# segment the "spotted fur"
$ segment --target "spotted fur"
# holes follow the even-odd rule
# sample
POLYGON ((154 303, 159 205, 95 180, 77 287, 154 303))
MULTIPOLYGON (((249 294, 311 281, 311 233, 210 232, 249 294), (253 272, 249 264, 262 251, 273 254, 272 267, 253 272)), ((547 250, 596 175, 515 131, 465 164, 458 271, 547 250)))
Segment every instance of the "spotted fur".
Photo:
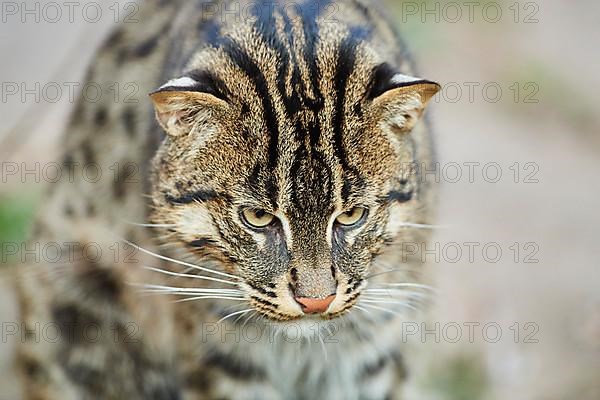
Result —
POLYGON ((44 205, 36 229, 35 241, 97 243, 105 250, 121 239, 136 244, 135 262, 107 257, 91 262, 85 259, 41 268, 23 267, 19 278, 23 324, 33 331, 37 323, 52 323, 76 333, 55 343, 27 338, 19 351, 27 397, 34 399, 374 399, 399 399, 406 371, 399 338, 405 309, 392 305, 390 310, 363 302, 366 289, 382 283, 420 283, 422 268, 417 257, 402 255, 401 243, 426 241, 427 233, 410 225, 432 223, 434 190, 408 167, 432 163, 431 138, 426 124, 418 121, 439 86, 417 77, 405 47, 377 3, 362 0, 318 1, 228 1, 212 3, 198 1, 147 1, 140 10, 140 24, 124 25, 107 40, 90 69, 89 80, 135 82, 150 99, 140 96, 138 103, 79 102, 65 142, 65 163, 78 170, 93 161, 108 175, 96 182, 80 179, 56 183, 44 205), (237 288, 226 298, 206 298, 173 304, 176 294, 142 297, 132 282, 195 290, 237 288), (333 302, 320 315, 306 315, 295 298, 323 298, 335 294, 333 302), (259 231, 246 223, 241 212, 247 208, 272 214, 276 222, 259 231), (366 210, 360 221, 350 229, 336 222, 337 216, 355 207, 366 210), (90 342, 83 329, 92 325, 100 328, 102 337, 90 342), (251 340, 247 335, 249 327, 261 335, 251 340), (151 227, 133 226, 130 221, 155 224, 151 227), (187 268, 171 260, 187 261, 187 268))

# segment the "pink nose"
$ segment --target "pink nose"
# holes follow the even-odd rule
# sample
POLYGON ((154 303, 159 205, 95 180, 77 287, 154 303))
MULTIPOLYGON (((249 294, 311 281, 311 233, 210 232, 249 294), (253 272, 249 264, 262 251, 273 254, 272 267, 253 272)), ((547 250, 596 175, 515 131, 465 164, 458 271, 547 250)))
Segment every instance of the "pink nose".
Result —
POLYGON ((333 301, 336 295, 331 295, 323 299, 317 298, 302 298, 296 297, 295 299, 302 307, 303 312, 308 313, 321 313, 326 311, 329 306, 333 301))

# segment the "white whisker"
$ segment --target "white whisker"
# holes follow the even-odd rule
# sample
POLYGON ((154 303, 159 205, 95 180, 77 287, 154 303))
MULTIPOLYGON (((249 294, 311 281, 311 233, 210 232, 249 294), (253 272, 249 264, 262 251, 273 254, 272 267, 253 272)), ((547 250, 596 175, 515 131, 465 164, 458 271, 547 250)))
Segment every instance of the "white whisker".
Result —
POLYGON ((364 312, 370 316, 371 314, 372 313, 368 310, 360 306, 355 304, 354 306, 353 304, 353 307, 364 312))
POLYGON ((208 277, 200 275, 196 275, 183 273, 178 273, 157 268, 148 266, 144 266, 143 268, 152 271, 157 272, 168 275, 188 278, 205 280, 214 281, 224 283, 237 285, 236 283, 221 279, 212 277, 208 277))
POLYGON ((235 312, 229 314, 217 321, 217 324, 220 323, 233 316, 249 312, 255 310, 253 309, 245 309, 247 310, 243 310, 235 312))
POLYGON ((178 226, 175 224, 162 224, 142 223, 138 223, 125 220, 122 221, 124 222, 131 225, 142 227, 146 227, 165 228, 170 228, 178 226))
POLYGON ((395 311, 382 307, 377 306, 370 304, 363 304, 361 300, 361 305, 368 308, 380 310, 382 311, 396 315, 403 315, 395 311))
POLYGON ((417 308, 405 302, 395 301, 386 300, 370 299, 365 298, 361 300, 361 303, 365 303, 386 304, 396 304, 407 307, 417 312, 417 308))
POLYGON ((356 308, 363 311, 368 314, 372 314, 371 313, 370 311, 365 309, 357 304, 355 304, 351 307, 354 308, 356 308))
POLYGON ((420 297, 405 297, 399 298, 401 297, 376 297, 367 295, 362 297, 363 299, 368 300, 387 302, 393 303, 394 302, 409 302, 421 304, 428 304, 428 298, 424 297, 418 298, 420 297))
POLYGON ((434 225, 426 224, 414 223, 404 222, 399 224, 400 227, 409 227, 423 229, 443 229, 447 228, 447 226, 439 225, 434 225))
POLYGON ((410 269, 402 268, 403 269, 397 268, 393 268, 395 269, 390 269, 379 272, 375 272, 371 274, 366 276, 365 279, 369 279, 374 277, 390 273, 399 272, 411 272, 411 270, 410 269))
MULTIPOLYGON (((143 248, 125 239, 122 239, 124 242, 145 253, 163 260, 168 261, 195 269, 214 274, 231 278, 238 280, 240 278, 234 275, 222 272, 213 270, 182 261, 173 259, 150 251, 143 248)), ((227 281, 227 283, 236 285, 236 283, 227 281)))
POLYGON ((369 290, 364 290, 363 293, 369 296, 379 296, 383 298, 393 298, 406 297, 424 299, 428 299, 434 296, 429 293, 425 293, 408 291, 396 290, 383 290, 379 291, 369 290))
POLYGON ((245 314, 243 313, 241 314, 234 320, 234 324, 235 324, 243 317, 244 317, 245 314))
POLYGON ((145 289, 153 290, 158 291, 164 291, 171 292, 175 291, 180 292, 193 292, 204 291, 208 292, 231 293, 242 293, 242 291, 235 289, 213 288, 198 288, 180 287, 166 286, 162 285, 146 284, 130 283, 131 286, 141 287, 145 289))
POLYGON ((241 329, 243 330, 246 325, 249 321, 251 319, 258 314, 257 313, 255 310, 254 312, 246 317, 242 325, 241 329))
MULTIPOLYGON (((429 290, 433 291, 437 291, 436 290, 433 286, 423 284, 407 282, 404 283, 379 283, 373 284, 373 289, 382 289, 381 288, 380 286, 405 287, 411 287, 429 290)), ((372 290, 372 289, 368 289, 368 290, 372 290)))
POLYGON ((181 299, 173 301, 173 303, 177 303, 184 302, 200 300, 205 299, 219 299, 228 300, 243 301, 246 299, 242 298, 233 297, 219 296, 196 296, 198 297, 194 297, 183 299, 181 299))
POLYGON ((139 293, 151 295, 152 294, 161 295, 190 296, 218 295, 241 299, 245 298, 242 295, 234 293, 209 292, 201 291, 193 291, 195 292, 187 291, 182 291, 160 290, 144 290, 139 293))

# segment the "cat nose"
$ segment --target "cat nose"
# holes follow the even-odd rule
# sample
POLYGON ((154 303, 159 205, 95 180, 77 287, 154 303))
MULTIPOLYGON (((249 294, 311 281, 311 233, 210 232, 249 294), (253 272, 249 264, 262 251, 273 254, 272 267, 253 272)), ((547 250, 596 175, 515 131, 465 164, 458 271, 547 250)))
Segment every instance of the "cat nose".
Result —
POLYGON ((301 305, 303 312, 308 314, 315 313, 320 313, 325 312, 336 296, 334 294, 323 298, 313 298, 299 297, 295 297, 296 302, 297 302, 301 305))

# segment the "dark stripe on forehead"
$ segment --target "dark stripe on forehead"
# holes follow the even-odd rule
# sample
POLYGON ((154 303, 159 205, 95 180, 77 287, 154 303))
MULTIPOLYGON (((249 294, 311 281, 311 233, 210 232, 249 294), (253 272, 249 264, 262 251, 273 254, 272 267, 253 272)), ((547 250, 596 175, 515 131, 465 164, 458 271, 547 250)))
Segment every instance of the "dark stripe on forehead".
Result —
POLYGON ((188 204, 196 202, 199 203, 215 199, 220 195, 213 190, 209 189, 186 194, 175 197, 165 193, 165 199, 168 203, 173 204, 188 204))
POLYGON ((333 118, 333 127, 334 131, 333 142, 334 151, 341 165, 344 172, 344 184, 342 188, 342 197, 343 201, 347 201, 350 194, 351 190, 361 190, 364 186, 364 181, 361 177, 359 170, 348 162, 346 149, 344 145, 344 128, 346 104, 346 93, 348 81, 356 66, 357 49, 359 45, 369 33, 360 27, 350 28, 348 36, 341 42, 338 51, 338 57, 336 65, 335 84, 336 99, 335 110, 333 118))
POLYGON ((239 43, 230 38, 224 38, 221 46, 233 62, 237 64, 247 75, 254 85, 260 98, 263 107, 264 117, 270 137, 268 148, 268 161, 269 169, 274 169, 277 163, 278 155, 279 126, 277 117, 269 91, 267 81, 264 74, 260 69, 256 62, 252 59, 239 43))
POLYGON ((318 147, 321 135, 321 122, 318 114, 323 108, 325 103, 323 95, 320 89, 320 83, 321 73, 318 65, 317 48, 317 44, 319 40, 319 27, 317 22, 320 12, 328 7, 331 2, 327 1, 322 4, 316 4, 322 8, 314 9, 314 4, 305 3, 298 6, 301 14, 304 39, 304 47, 303 52, 304 62, 308 68, 307 83, 300 79, 302 85, 303 101, 304 105, 314 112, 314 119, 307 122, 306 130, 309 136, 311 151, 316 152, 318 147), (310 84, 314 98, 309 98, 306 88, 310 84))
POLYGON ((345 114, 345 98, 348 79, 353 71, 356 59, 355 51, 356 47, 356 43, 352 37, 348 36, 342 42, 338 51, 338 55, 335 78, 335 85, 336 99, 335 110, 333 118, 334 138, 334 149, 339 160, 344 170, 350 169, 346 158, 346 153, 343 142, 345 114))
MULTIPOLYGON (((305 102, 306 104, 306 92, 305 83, 302 79, 300 67, 295 50, 298 38, 295 37, 290 20, 286 13, 284 11, 283 16, 285 27, 285 33, 289 46, 289 51, 291 59, 291 64, 289 68, 291 68, 291 84, 292 88, 291 97, 285 99, 288 116, 297 113, 305 102)), ((281 95, 285 95, 284 91, 281 95)), ((285 84, 282 88, 285 89, 285 84)))
POLYGON ((284 12, 271 1, 266 2, 263 0, 253 10, 255 19, 254 26, 257 32, 259 32, 264 43, 272 49, 278 55, 277 76, 277 86, 288 116, 295 114, 300 109, 299 98, 296 92, 296 85, 293 84, 291 97, 287 96, 286 77, 292 68, 293 75, 297 76, 297 66, 295 62, 292 62, 293 54, 290 53, 283 41, 286 38, 281 35, 287 35, 288 41, 292 42, 290 27, 286 24, 285 28, 287 32, 278 32, 277 28, 276 15, 281 16, 285 24, 284 12))
POLYGON ((275 174, 265 172, 265 166, 259 163, 252 168, 252 169, 246 180, 246 187, 249 192, 254 198, 258 202, 265 200, 268 200, 273 210, 278 209, 277 202, 278 189, 274 175, 275 174))
MULTIPOLYGON (((319 39, 319 27, 317 23, 317 19, 319 15, 319 11, 315 11, 313 3, 307 2, 299 6, 303 19, 303 28, 305 44, 304 55, 305 61, 308 66, 310 75, 310 79, 312 90, 316 97, 308 105, 313 111, 317 112, 323 108, 324 104, 324 99, 320 89, 320 70, 317 63, 317 54, 316 50, 319 39)), ((321 6, 320 10, 326 9, 332 2, 326 1, 321 6)))
POLYGON ((336 104, 333 118, 334 140, 334 149, 339 160, 344 170, 354 170, 348 163, 346 156, 346 150, 343 143, 346 102, 346 91, 349 79, 355 68, 356 60, 356 53, 359 43, 359 39, 352 31, 341 43, 338 50, 338 56, 336 65, 335 84, 336 104))
POLYGON ((333 194, 333 179, 331 171, 322 153, 315 151, 309 154, 304 146, 300 146, 295 152, 293 164, 290 169, 291 187, 291 200, 297 210, 303 211, 312 214, 316 212, 319 215, 328 213, 333 206, 332 202, 333 194))

